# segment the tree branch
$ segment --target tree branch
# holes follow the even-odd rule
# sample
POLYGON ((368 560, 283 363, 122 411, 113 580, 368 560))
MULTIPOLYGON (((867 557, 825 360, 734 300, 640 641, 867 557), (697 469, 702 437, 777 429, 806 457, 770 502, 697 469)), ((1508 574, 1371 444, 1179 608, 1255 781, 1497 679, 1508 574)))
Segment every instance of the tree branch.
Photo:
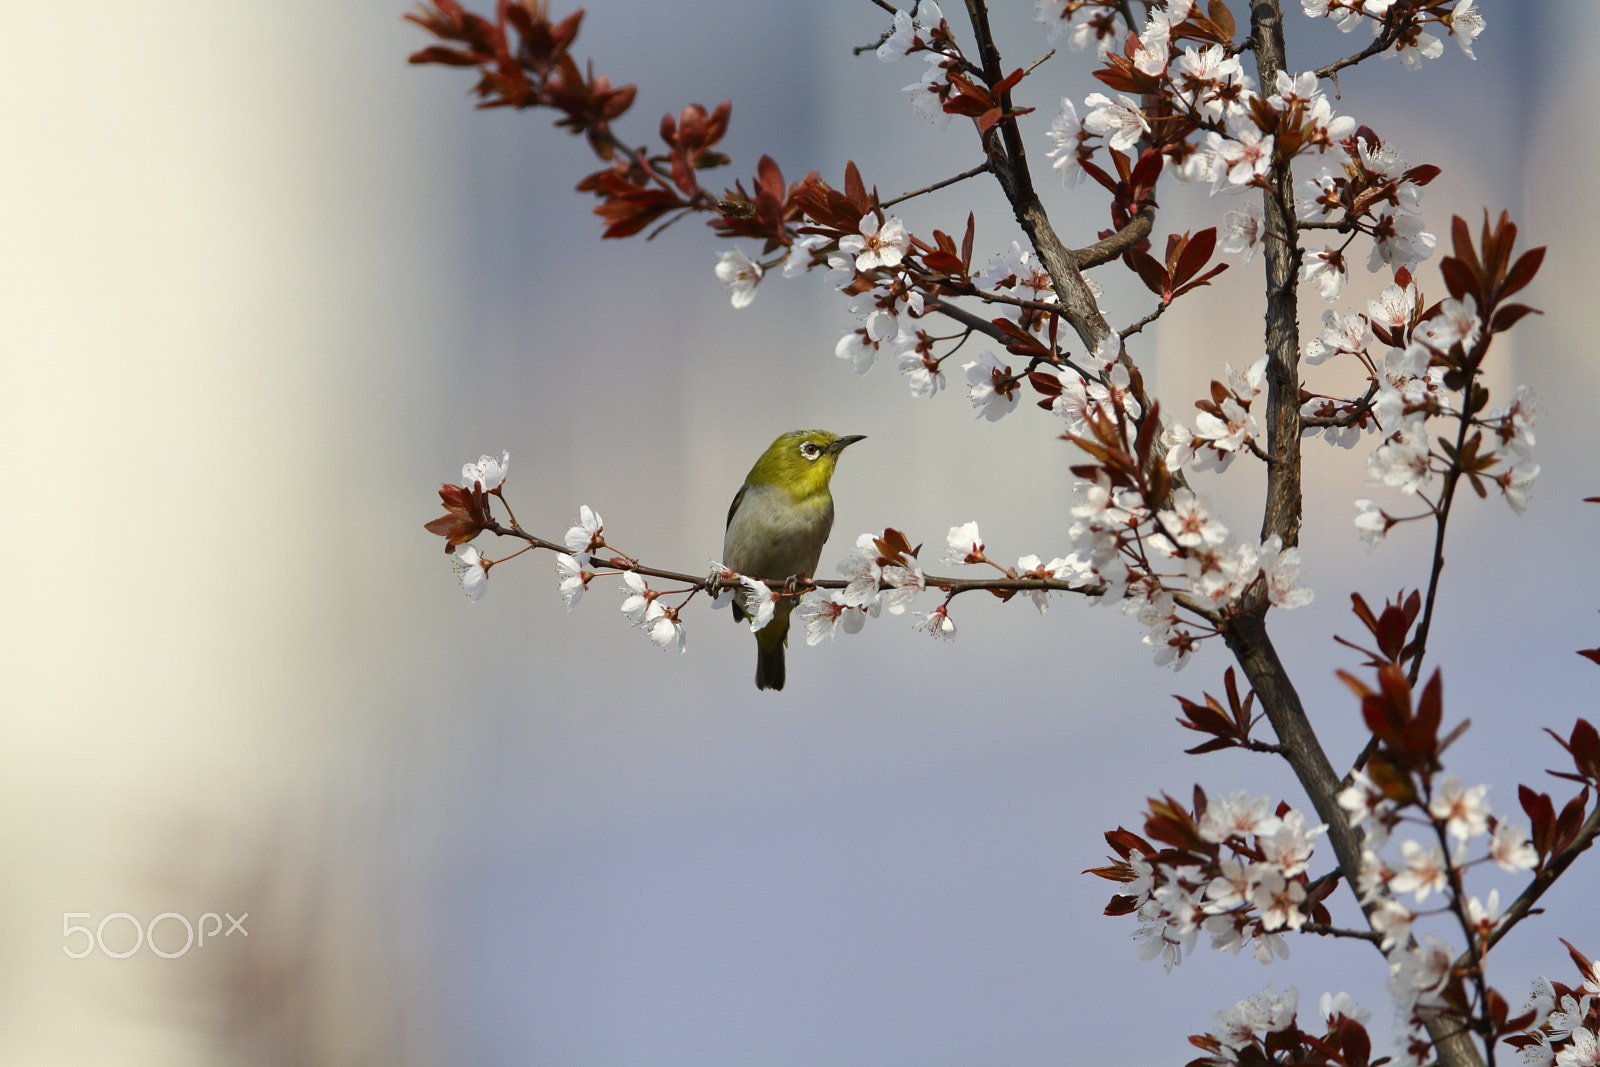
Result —
MULTIPOLYGON (((1269 469, 1266 507, 1261 530, 1262 539, 1278 534, 1285 548, 1297 545, 1302 515, 1301 461, 1298 363, 1300 351, 1297 282, 1299 259, 1297 219, 1287 206, 1293 203, 1292 174, 1288 161, 1274 162, 1263 197, 1265 229, 1283 239, 1263 242, 1267 289, 1266 328, 1268 449, 1274 460, 1269 469)), ((1278 73, 1287 69, 1282 19, 1278 0, 1252 0, 1251 15, 1259 84, 1270 87, 1278 73)))
POLYGON ((1124 339, 1142 331, 1145 326, 1149 325, 1159 319, 1171 305, 1167 303, 1161 303, 1151 312, 1119 332, 1119 336, 1124 339))
POLYGON ((879 204, 879 208, 887 208, 912 198, 932 192, 991 170, 991 162, 986 162, 952 177, 914 191, 905 193, 897 197, 879 204))
MULTIPOLYGON (((1298 543, 1303 503, 1300 439, 1297 298, 1296 284, 1300 257, 1290 166, 1283 161, 1273 166, 1263 198, 1265 232, 1284 238, 1265 242, 1264 256, 1267 278, 1266 347, 1268 358, 1268 449, 1274 461, 1268 467, 1267 499, 1261 532, 1262 540, 1276 533, 1286 548, 1298 543)), ((1269 639, 1262 614, 1250 613, 1229 620, 1222 633, 1256 690, 1291 765, 1327 830, 1348 885, 1358 886, 1363 837, 1349 822, 1336 800, 1341 784, 1269 639)), ((1252 38, 1259 84, 1270 87, 1279 73, 1288 69, 1280 0, 1251 0, 1252 38)), ((1443 1067, 1481 1067, 1483 1062, 1469 1032, 1452 1028, 1445 1018, 1431 1018, 1426 1025, 1443 1067)))
MULTIPOLYGON (((1049 274, 1061 305, 1061 312, 1090 353, 1113 332, 1099 310, 1075 257, 1055 232, 1033 186, 1022 139, 1012 109, 1010 91, 1000 94, 999 107, 1006 116, 998 125, 1003 151, 988 141, 992 169, 1019 223, 1049 274)), ((999 53, 991 34, 985 0, 964 0, 978 45, 984 79, 992 86, 1003 81, 999 53)), ((1139 398, 1149 411, 1148 397, 1139 398)))
POLYGON ((1340 780, 1328 759, 1268 635, 1259 611, 1236 616, 1223 624, 1221 633, 1257 694, 1282 747, 1284 759, 1290 764, 1322 822, 1327 823, 1329 839, 1347 885, 1358 885, 1364 839, 1359 830, 1350 826, 1347 813, 1336 803, 1340 780))
MULTIPOLYGON (((1484 951, 1494 946, 1515 926, 1531 913, 1534 905, 1575 860, 1582 853, 1591 847, 1600 833, 1600 802, 1582 825, 1574 842, 1551 860, 1546 865, 1506 910, 1494 930, 1486 940, 1484 951)), ((1457 962, 1476 965, 1477 960, 1474 951, 1469 951, 1457 962)))
POLYGON ((935 311, 961 324, 972 331, 981 333, 1004 345, 1012 344, 1014 339, 984 318, 941 299, 925 301, 925 311, 935 311))
POLYGON ((1336 75, 1340 71, 1381 53, 1393 45, 1395 41, 1396 29, 1394 25, 1387 22, 1384 27, 1369 46, 1358 53, 1341 59, 1317 69, 1314 73, 1318 79, 1328 79, 1334 82, 1336 97, 1338 93, 1338 83, 1336 75))
POLYGON ((1331 427, 1340 428, 1355 425, 1362 418, 1371 411, 1371 403, 1378 393, 1378 385, 1375 380, 1361 399, 1356 402, 1352 409, 1346 415, 1328 416, 1301 416, 1301 427, 1327 428, 1331 427))
POLYGON ((1145 205, 1121 230, 1109 237, 1092 245, 1071 252, 1078 268, 1084 270, 1103 264, 1117 258, 1149 236, 1153 229, 1155 210, 1153 205, 1145 205))
MULTIPOLYGON (((1068 592, 1091 596, 1104 595, 1104 586, 1086 586, 1059 579, 1001 577, 976 579, 962 579, 923 575, 926 588, 942 590, 952 596, 976 591, 1012 592, 1045 591, 1068 592)), ((594 555, 590 561, 600 569, 634 573, 684 584, 698 590, 704 590, 714 584, 710 576, 689 574, 649 566, 625 557, 594 555)), ((496 522, 483 527, 485 532, 522 539, 531 547, 567 554, 572 551, 567 545, 539 538, 518 527, 509 527, 496 522)), ((822 589, 842 589, 850 584, 846 579, 808 579, 806 586, 822 589)), ((896 586, 883 581, 878 588, 888 591, 896 586)))
POLYGON ((1300 932, 1324 936, 1365 940, 1375 944, 1382 944, 1382 935, 1370 929, 1365 931, 1334 927, 1326 924, 1312 923, 1308 922, 1302 925, 1300 932))
MULTIPOLYGON (((1410 684, 1415 685, 1420 675, 1437 599, 1439 583, 1445 561, 1443 551, 1449 516, 1462 474, 1459 460, 1472 421, 1466 413, 1476 379, 1474 374, 1462 391, 1463 412, 1460 416, 1455 455, 1450 468, 1444 475, 1444 483, 1439 502, 1435 509, 1436 529, 1429 583, 1424 602, 1425 606, 1412 643, 1412 662, 1408 674, 1410 684)), ((1478 348, 1486 348, 1489 339, 1487 335, 1478 341, 1478 348)))

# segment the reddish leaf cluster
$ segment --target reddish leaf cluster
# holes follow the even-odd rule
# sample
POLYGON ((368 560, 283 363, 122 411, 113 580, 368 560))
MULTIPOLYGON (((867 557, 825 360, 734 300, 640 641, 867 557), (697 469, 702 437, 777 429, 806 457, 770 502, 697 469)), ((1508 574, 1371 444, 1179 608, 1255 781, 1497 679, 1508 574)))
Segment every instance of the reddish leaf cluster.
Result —
POLYGON ((817 172, 813 171, 799 184, 786 184, 778 165, 768 156, 763 155, 758 164, 757 174, 752 183, 753 196, 746 193, 740 181, 715 207, 719 215, 708 223, 722 236, 758 238, 764 240, 763 253, 769 253, 790 242, 788 226, 802 221, 803 212, 798 198, 802 190, 818 182, 817 172))
POLYGON ((1526 785, 1519 785, 1518 793, 1520 803, 1532 822, 1530 838, 1539 858, 1536 870, 1542 871, 1550 858, 1561 853, 1578 839, 1585 817, 1589 792, 1586 787, 1569 800, 1558 816, 1550 795, 1536 792, 1526 785))
MULTIPOLYGON (((1140 211, 1155 204, 1155 188, 1164 168, 1163 153, 1153 148, 1146 148, 1135 162, 1116 149, 1107 149, 1115 173, 1115 177, 1091 161, 1080 156, 1079 165, 1094 180, 1112 194, 1111 210, 1112 228, 1099 233, 1099 239, 1105 240, 1129 224, 1140 211)), ((1147 252, 1150 246, 1147 238, 1136 247, 1147 252)))
POLYGON ((1420 593, 1414 590, 1407 598, 1402 591, 1393 602, 1387 602, 1382 613, 1376 616, 1359 593, 1352 594, 1353 611, 1376 640, 1378 648, 1375 652, 1336 635, 1336 641, 1368 656, 1366 666, 1378 668, 1387 664, 1402 665, 1417 653, 1417 645, 1408 642, 1411 629, 1421 611, 1422 601, 1420 593))
POLYGON ((1467 223, 1459 215, 1452 218, 1453 255, 1442 259, 1439 270, 1452 297, 1460 302, 1470 297, 1486 327, 1470 351, 1464 351, 1459 343, 1436 360, 1448 368, 1444 381, 1449 388, 1461 389, 1474 377, 1487 353, 1491 335, 1508 329, 1521 318, 1537 310, 1524 304, 1503 302, 1531 282, 1543 262, 1545 247, 1533 248, 1512 261, 1511 255, 1518 230, 1504 211, 1493 228, 1485 211, 1479 248, 1474 247, 1467 223))
POLYGON ((875 187, 869 195, 854 161, 847 161, 844 191, 836 190, 820 180, 808 183, 796 193, 796 202, 813 224, 799 228, 801 233, 821 234, 835 241, 842 237, 859 233, 860 219, 876 208, 879 198, 875 187))
POLYGON ((790 244, 789 226, 803 217, 797 195, 818 179, 814 171, 800 184, 786 184, 778 164, 768 156, 761 157, 750 194, 739 181, 718 200, 705 191, 696 178, 699 170, 728 164, 728 157, 711 149, 725 132, 731 105, 726 101, 709 114, 700 104, 686 105, 677 120, 665 115, 659 128, 668 145, 668 153, 648 156, 641 152, 618 160, 612 168, 592 173, 578 182, 577 190, 596 194, 603 202, 593 210, 608 223, 603 238, 620 238, 634 235, 665 214, 675 211, 715 212, 708 224, 724 236, 764 239, 764 253, 790 244))
POLYGON ((1208 693, 1204 694, 1204 704, 1200 704, 1181 696, 1175 696, 1188 718, 1178 718, 1179 724, 1191 730, 1212 735, 1212 739, 1194 748, 1185 751, 1189 754, 1201 754, 1233 747, 1249 747, 1251 743, 1250 731, 1262 716, 1252 714, 1255 695, 1253 689, 1240 700, 1233 667, 1228 667, 1224 678, 1228 703, 1226 708, 1214 697, 1208 693))
POLYGON ((1586 784, 1600 791, 1600 734, 1593 725, 1584 719, 1579 719, 1575 724, 1568 739, 1563 739, 1552 730, 1545 729, 1573 758, 1576 773, 1550 772, 1554 776, 1586 784))
POLYGON ((881 537, 872 539, 878 555, 875 561, 879 567, 897 566, 908 569, 915 567, 914 561, 919 555, 922 545, 911 547, 905 533, 893 528, 886 528, 881 537))
MULTIPOLYGON (((1483 432, 1475 431, 1458 448, 1446 438, 1440 438, 1437 442, 1453 468, 1466 476, 1479 498, 1486 498, 1489 493, 1485 478, 1491 470, 1501 465, 1504 459, 1492 448, 1488 451, 1481 451, 1484 441, 1483 432)), ((1479 387, 1473 389, 1470 401, 1479 411, 1487 401, 1487 393, 1479 387)))
POLYGON ((671 115, 663 116, 659 129, 660 137, 669 147, 670 171, 675 183, 685 196, 692 196, 700 190, 694 174, 695 170, 728 164, 729 157, 711 150, 726 133, 732 102, 725 101, 708 114, 703 106, 696 104, 685 105, 676 121, 671 115))
MULTIPOLYGON (((1402 208, 1402 187, 1408 183, 1424 187, 1441 173, 1440 167, 1428 164, 1414 166, 1396 175, 1368 161, 1378 159, 1385 144, 1375 131, 1363 125, 1341 142, 1349 162, 1341 173, 1332 176, 1331 185, 1314 199, 1326 215, 1342 214, 1347 221, 1362 229, 1359 220, 1372 216, 1386 205, 1395 210, 1402 208)), ((1261 105, 1257 104, 1255 113, 1260 119, 1261 105)), ((1276 116, 1276 112, 1267 109, 1267 114, 1276 116)))
POLYGON ((720 203, 704 191, 698 181, 697 170, 728 164, 728 156, 712 150, 726 132, 732 103, 724 102, 709 112, 700 104, 687 104, 676 119, 666 114, 658 127, 668 152, 647 157, 642 150, 617 158, 614 167, 587 175, 576 185, 577 191, 594 193, 602 201, 593 211, 608 223, 602 238, 620 238, 634 235, 668 212, 689 210, 718 211, 712 226, 734 219, 749 236, 778 234, 779 240, 769 242, 769 248, 783 242, 785 201, 783 179, 775 163, 763 156, 755 203, 740 188, 720 203))
POLYGON ((592 173, 581 180, 577 186, 578 191, 595 193, 603 202, 593 210, 608 224, 602 236, 607 239, 632 236, 666 213, 690 206, 669 187, 651 184, 656 178, 643 165, 631 160, 615 168, 592 173))
POLYGON ((922 263, 926 269, 964 283, 970 281, 975 229, 975 215, 969 212, 966 228, 959 249, 951 236, 938 229, 933 230, 935 246, 922 254, 922 263))
POLYGON ((1076 444, 1094 459, 1096 463, 1076 465, 1071 468, 1075 475, 1093 483, 1106 477, 1112 488, 1135 488, 1152 511, 1163 506, 1172 488, 1172 479, 1157 438, 1160 427, 1159 404, 1154 404, 1138 425, 1130 442, 1130 431, 1135 429, 1121 408, 1114 409, 1113 415, 1106 415, 1101 405, 1088 410, 1086 418, 1092 437, 1061 435, 1076 444))
POLYGON ((1319 1038, 1301 1030, 1295 1021, 1283 1030, 1268 1033, 1240 1049, 1225 1048, 1222 1042, 1212 1035, 1190 1035, 1189 1042, 1211 1055, 1190 1061, 1186 1067, 1213 1067, 1218 1064, 1236 1064, 1242 1067, 1268 1067, 1279 1064, 1313 1065, 1317 1067, 1369 1067, 1371 1052, 1371 1039, 1363 1024, 1340 1014, 1330 1019, 1327 1033, 1319 1038))
POLYGON ((1191 237, 1189 233, 1169 235, 1164 264, 1148 254, 1148 240, 1124 255, 1124 260, 1139 276, 1149 290, 1161 297, 1163 305, 1199 286, 1205 285, 1229 267, 1226 263, 1219 264, 1204 274, 1199 274, 1213 254, 1216 244, 1216 227, 1210 227, 1191 237))
POLYGON ((469 488, 446 483, 440 485, 439 495, 448 513, 425 524, 427 531, 446 538, 445 551, 450 554, 457 545, 472 541, 481 532, 496 525, 490 507, 488 495, 478 482, 469 488))
MULTIPOLYGON (((1377 641, 1377 650, 1368 649, 1340 637, 1336 640, 1367 655, 1367 666, 1377 668, 1377 687, 1373 689, 1344 670, 1338 674, 1361 699, 1363 718, 1379 747, 1367 763, 1367 773, 1384 797, 1399 806, 1425 804, 1429 779, 1440 769, 1440 756, 1471 724, 1466 719, 1443 737, 1439 736, 1442 717, 1442 680, 1437 669, 1413 704, 1413 690, 1401 665, 1418 651, 1409 634, 1420 609, 1420 596, 1414 592, 1386 604, 1381 614, 1374 614, 1359 594, 1352 594, 1354 612, 1377 641)), ((1586 787, 1557 813, 1551 797, 1519 785, 1519 801, 1532 822, 1531 841, 1538 854, 1537 870, 1578 840, 1587 812, 1589 786, 1600 790, 1600 733, 1586 720, 1579 719, 1566 739, 1546 729, 1574 760, 1575 773, 1550 771, 1552 775, 1581 783, 1586 787)))
POLYGON ((955 90, 944 103, 943 110, 948 113, 968 116, 975 120, 980 134, 985 134, 1003 119, 1011 118, 1032 112, 1034 108, 1011 108, 1003 105, 1008 93, 1025 75, 1024 69, 1018 68, 1002 80, 988 87, 978 85, 955 70, 948 71, 948 80, 955 90))
POLYGON ((1364 722, 1380 746, 1367 765, 1368 774, 1387 798, 1402 806, 1419 802, 1422 795, 1413 775, 1427 779, 1440 769, 1439 755, 1468 727, 1465 720, 1443 740, 1439 736, 1442 714, 1442 677, 1436 669, 1414 704, 1411 684, 1398 664, 1387 663, 1378 668, 1376 690, 1345 671, 1337 672, 1361 700, 1364 722))
POLYGON ((637 92, 634 86, 613 87, 607 77, 582 72, 568 51, 576 37, 584 13, 580 9, 558 23, 551 23, 545 0, 499 0, 495 22, 464 10, 456 0, 434 0, 406 18, 446 41, 455 42, 465 47, 432 46, 412 54, 410 63, 480 67, 480 79, 475 89, 482 108, 550 106, 564 113, 557 124, 577 133, 587 133, 597 152, 609 160, 613 147, 609 139, 609 123, 629 109, 637 92), (508 30, 515 30, 515 45, 508 30))
POLYGON ((658 129, 666 151, 653 155, 629 149, 614 137, 610 124, 630 108, 637 91, 633 85, 614 87, 606 76, 581 71, 569 53, 583 17, 581 9, 558 23, 551 23, 545 0, 500 0, 494 22, 464 10, 456 0, 436 0, 406 18, 437 36, 461 47, 432 46, 410 56, 411 63, 480 67, 480 79, 475 89, 482 107, 549 107, 561 113, 556 125, 587 136, 597 156, 616 165, 586 176, 577 187, 602 199, 595 211, 606 223, 604 238, 632 236, 670 212, 688 209, 717 213, 710 223, 725 235, 765 238, 768 251, 790 242, 784 224, 799 220, 799 211, 773 160, 763 157, 750 195, 739 185, 721 201, 703 191, 696 173, 730 163, 728 157, 714 149, 727 132, 732 105, 726 101, 711 110, 694 103, 662 118, 658 129))

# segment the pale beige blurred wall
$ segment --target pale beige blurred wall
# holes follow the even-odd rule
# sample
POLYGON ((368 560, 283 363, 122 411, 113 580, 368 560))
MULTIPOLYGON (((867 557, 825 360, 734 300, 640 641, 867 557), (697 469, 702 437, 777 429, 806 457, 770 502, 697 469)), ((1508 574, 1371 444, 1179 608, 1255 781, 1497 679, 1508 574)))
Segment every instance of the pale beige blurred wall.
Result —
MULTIPOLYGON (((411 445, 393 402, 434 384, 404 342, 441 332, 441 317, 414 296, 442 284, 416 267, 452 265, 448 165, 417 166, 413 127, 460 103, 402 65, 414 37, 381 5, 157 3, 3 5, 9 56, 0 66, 0 405, 0 457, 8 489, 2 538, 8 566, 0 676, 0 1061, 10 1065, 219 1063, 252 1047, 276 1062, 391 1062, 404 983, 384 988, 393 956, 368 936, 362 868, 327 811, 360 812, 372 772, 362 760, 390 683, 371 663, 388 655, 416 656, 417 630, 375 635, 371 620, 400 610, 414 583, 372 581, 405 552, 369 529, 412 519, 383 511, 373 467, 403 462, 411 445), (239 933, 175 960, 63 956, 63 912, 199 915, 251 911, 249 943, 239 933), (281 1016, 285 1033, 217 1042, 220 1029, 268 1025, 281 1016)), ((161 934, 171 950, 183 935, 170 919, 161 934)), ((119 919, 106 936, 132 939, 119 919)))

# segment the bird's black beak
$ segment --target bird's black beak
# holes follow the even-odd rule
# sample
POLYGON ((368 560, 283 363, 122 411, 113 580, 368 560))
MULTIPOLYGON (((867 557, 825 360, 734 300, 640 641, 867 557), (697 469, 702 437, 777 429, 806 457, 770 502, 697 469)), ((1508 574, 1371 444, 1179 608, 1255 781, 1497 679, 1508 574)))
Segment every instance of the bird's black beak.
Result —
POLYGON ((837 454, 841 452, 850 445, 858 441, 865 439, 865 435, 851 435, 838 438, 827 447, 826 451, 831 454, 837 454))

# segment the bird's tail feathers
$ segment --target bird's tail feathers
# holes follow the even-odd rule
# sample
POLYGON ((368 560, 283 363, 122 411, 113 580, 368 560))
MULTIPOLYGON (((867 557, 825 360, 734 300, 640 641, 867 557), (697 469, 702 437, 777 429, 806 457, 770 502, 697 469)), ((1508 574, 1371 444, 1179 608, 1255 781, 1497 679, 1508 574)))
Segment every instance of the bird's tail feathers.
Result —
POLYGON ((776 617, 756 633, 758 648, 758 656, 755 680, 758 689, 783 690, 786 678, 785 651, 789 627, 789 612, 785 611, 781 617, 776 617))

